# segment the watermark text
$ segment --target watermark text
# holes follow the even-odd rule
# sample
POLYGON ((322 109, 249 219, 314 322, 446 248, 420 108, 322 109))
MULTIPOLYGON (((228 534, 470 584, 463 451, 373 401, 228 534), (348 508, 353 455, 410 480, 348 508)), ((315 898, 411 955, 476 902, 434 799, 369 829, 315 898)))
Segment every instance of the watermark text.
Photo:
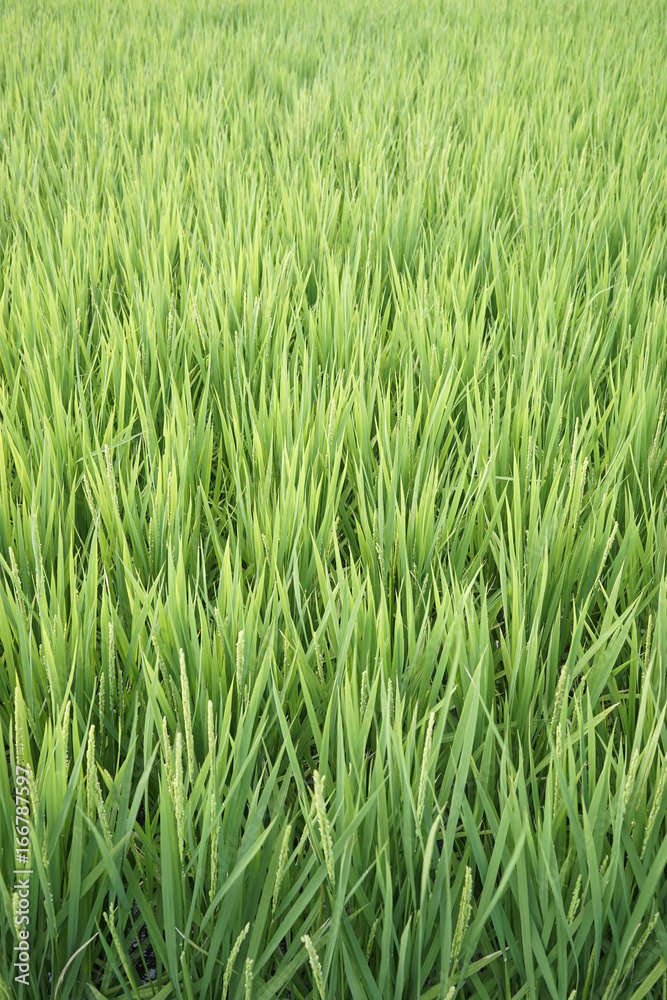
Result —
POLYGON ((28 767, 17 764, 15 780, 16 795, 15 800, 15 853, 14 888, 15 924, 19 943, 14 948, 15 959, 14 966, 16 970, 15 982, 29 987, 30 963, 30 876, 32 872, 30 865, 30 840, 29 835, 30 801, 29 791, 31 774, 28 767))

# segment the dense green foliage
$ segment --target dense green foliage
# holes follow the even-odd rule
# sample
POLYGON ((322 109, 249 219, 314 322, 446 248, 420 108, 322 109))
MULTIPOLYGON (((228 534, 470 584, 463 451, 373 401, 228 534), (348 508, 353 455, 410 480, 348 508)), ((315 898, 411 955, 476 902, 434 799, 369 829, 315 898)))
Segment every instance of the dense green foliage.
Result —
POLYGON ((324 998, 633 998, 665 996, 667 989, 667 447, 667 92, 665 10, 660 1, 321 1, 19 2, 0 4, 0 988, 9 997, 324 998), (17 989, 13 974, 15 766, 31 767, 31 987, 17 989))

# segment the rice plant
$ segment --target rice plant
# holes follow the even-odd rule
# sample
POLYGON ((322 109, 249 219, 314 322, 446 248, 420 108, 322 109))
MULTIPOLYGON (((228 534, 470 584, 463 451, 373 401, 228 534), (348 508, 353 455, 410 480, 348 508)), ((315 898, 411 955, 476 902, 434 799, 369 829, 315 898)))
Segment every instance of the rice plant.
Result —
POLYGON ((4 0, 0 19, 0 997, 288 1000, 635 999, 667 997, 667 47, 664 4, 618 0, 368 0, 157 0, 4 0), (29 955, 27 979, 18 980, 19 955, 29 955))

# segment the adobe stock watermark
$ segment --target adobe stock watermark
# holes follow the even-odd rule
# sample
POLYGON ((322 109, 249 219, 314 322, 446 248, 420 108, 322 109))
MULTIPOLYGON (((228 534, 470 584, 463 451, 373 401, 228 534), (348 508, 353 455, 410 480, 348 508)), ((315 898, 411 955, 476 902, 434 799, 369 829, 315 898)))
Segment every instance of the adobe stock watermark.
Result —
POLYGON ((15 874, 14 889, 15 923, 19 942, 14 949, 15 957, 14 966, 16 970, 15 982, 29 987, 30 965, 30 891, 29 884, 32 871, 30 867, 30 846, 29 829, 30 807, 29 788, 31 775, 28 767, 17 764, 15 779, 15 874))

